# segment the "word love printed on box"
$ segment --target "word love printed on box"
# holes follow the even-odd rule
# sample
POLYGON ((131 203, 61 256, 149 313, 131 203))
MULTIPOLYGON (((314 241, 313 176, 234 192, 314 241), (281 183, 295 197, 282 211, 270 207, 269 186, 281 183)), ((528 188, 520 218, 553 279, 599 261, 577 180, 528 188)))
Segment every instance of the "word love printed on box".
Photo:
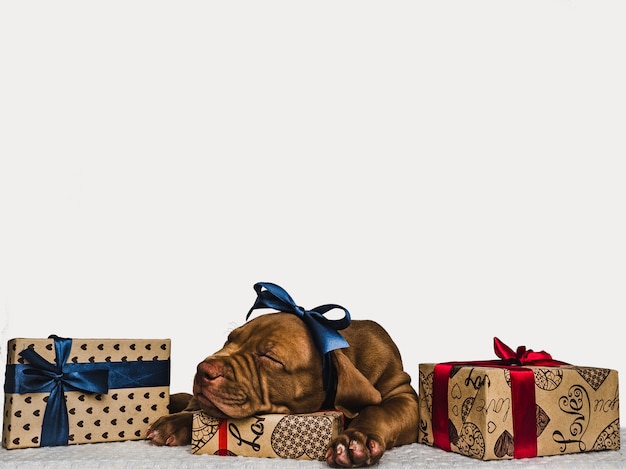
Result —
POLYGON ((196 454, 207 454, 227 456, 244 456, 312 460, 323 460, 330 441, 343 430, 343 414, 338 411, 324 411, 307 414, 268 414, 239 419, 222 419, 211 417, 200 411, 194 413, 192 429, 192 452, 196 454))

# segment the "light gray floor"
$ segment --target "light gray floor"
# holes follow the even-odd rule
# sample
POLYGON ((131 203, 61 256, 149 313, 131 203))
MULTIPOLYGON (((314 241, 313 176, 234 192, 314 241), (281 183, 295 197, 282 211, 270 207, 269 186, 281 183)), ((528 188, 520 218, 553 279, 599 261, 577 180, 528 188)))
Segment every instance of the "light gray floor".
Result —
MULTIPOLYGON (((62 447, 19 449, 10 450, 0 449, 0 469, 49 469, 53 468, 82 469, 173 469, 214 468, 320 469, 328 467, 323 462, 241 457, 226 457, 192 454, 189 447, 156 447, 146 441, 133 441, 117 443, 103 443, 62 447)), ((573 469, 626 468, 626 457, 624 450, 595 452, 503 461, 480 461, 420 444, 414 444, 396 448, 386 453, 377 468, 381 469, 404 468, 447 468, 451 467, 504 469, 511 468, 562 468, 573 469)), ((626 430, 621 428, 621 438, 623 442, 626 430)))

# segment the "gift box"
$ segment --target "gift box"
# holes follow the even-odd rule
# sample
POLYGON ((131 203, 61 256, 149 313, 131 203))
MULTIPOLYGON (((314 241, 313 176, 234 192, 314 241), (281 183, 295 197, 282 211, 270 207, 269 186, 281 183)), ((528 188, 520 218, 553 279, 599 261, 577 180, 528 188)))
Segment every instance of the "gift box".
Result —
POLYGON ((69 339, 51 336, 47 339, 33 339, 17 338, 9 341, 4 390, 5 394, 3 420, 2 444, 6 449, 142 439, 146 438, 148 426, 161 416, 168 413, 170 374, 170 339, 69 339))
POLYGON ((571 365, 555 360, 545 352, 536 352, 520 347, 515 352, 495 337, 494 347, 500 360, 419 364, 419 409, 420 413, 419 442, 482 460, 510 459, 604 450, 618 450, 620 446, 618 372, 610 369, 571 365))
POLYGON ((240 419, 223 419, 211 417, 200 411, 194 413, 192 429, 192 452, 196 454, 206 454, 226 456, 244 456, 312 460, 324 460, 327 448, 331 440, 339 435, 343 429, 343 414, 338 411, 324 411, 306 414, 266 414, 240 419))

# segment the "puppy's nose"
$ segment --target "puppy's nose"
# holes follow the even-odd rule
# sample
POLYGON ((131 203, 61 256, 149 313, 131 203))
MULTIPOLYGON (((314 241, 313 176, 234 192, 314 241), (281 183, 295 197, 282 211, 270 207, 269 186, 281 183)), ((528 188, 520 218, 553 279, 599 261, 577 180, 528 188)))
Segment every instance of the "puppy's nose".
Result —
POLYGON ((200 363, 197 368, 197 373, 199 378, 204 381, 211 381, 223 376, 223 367, 219 363, 214 360, 207 360, 200 363))

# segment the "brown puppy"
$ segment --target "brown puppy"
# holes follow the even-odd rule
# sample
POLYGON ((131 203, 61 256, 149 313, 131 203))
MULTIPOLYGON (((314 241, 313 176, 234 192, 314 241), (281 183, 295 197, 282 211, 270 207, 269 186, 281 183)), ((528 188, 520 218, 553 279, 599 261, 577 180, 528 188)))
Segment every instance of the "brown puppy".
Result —
MULTIPOLYGON (((190 443, 192 411, 201 409, 211 416, 218 417, 242 418, 265 413, 307 413, 321 410, 327 397, 322 385, 322 364, 319 353, 304 322, 294 314, 281 312, 261 315, 231 332, 223 348, 207 358, 198 365, 193 387, 193 396, 184 412, 163 417, 151 426, 148 437, 157 445, 185 445, 190 443)), ((387 332, 377 323, 365 320, 354 321, 340 333, 349 342, 349 347, 331 351, 337 378, 334 407, 344 412, 351 421, 343 433, 330 444, 326 457, 328 464, 334 467, 368 466, 377 463, 387 448, 417 442, 418 420, 417 394, 410 383, 411 378, 403 369, 400 353, 387 332)))

